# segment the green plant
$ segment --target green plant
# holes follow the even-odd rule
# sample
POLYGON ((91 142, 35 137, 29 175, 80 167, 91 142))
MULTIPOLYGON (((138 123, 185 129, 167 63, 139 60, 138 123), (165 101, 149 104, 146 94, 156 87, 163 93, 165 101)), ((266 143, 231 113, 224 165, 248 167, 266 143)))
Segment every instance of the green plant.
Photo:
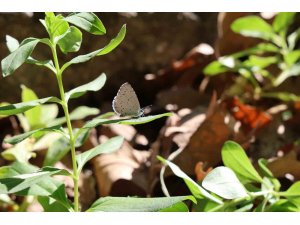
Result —
MULTIPOLYGON (((98 91, 105 85, 106 75, 102 74, 97 78, 89 83, 79 86, 65 93, 63 82, 63 73, 70 65, 86 62, 95 57, 107 54, 117 47, 125 37, 126 29, 125 24, 117 35, 104 47, 84 55, 80 55, 61 65, 58 58, 57 49, 59 48, 62 53, 77 52, 80 48, 82 40, 82 34, 79 28, 94 35, 104 35, 106 30, 100 19, 94 13, 73 13, 65 17, 51 13, 46 13, 45 19, 41 21, 50 38, 27 38, 20 43, 14 38, 7 36, 7 45, 11 53, 1 61, 2 73, 4 77, 9 76, 24 63, 45 67, 51 70, 56 77, 60 95, 58 98, 54 96, 38 99, 29 89, 25 89, 28 95, 21 103, 0 106, 0 116, 19 115, 23 113, 31 126, 26 132, 7 139, 4 141, 13 144, 18 144, 30 137, 39 138, 46 133, 57 132, 64 141, 65 145, 54 144, 55 149, 48 149, 49 157, 53 157, 41 168, 29 164, 27 159, 24 163, 18 160, 11 164, 0 168, 0 194, 13 194, 24 196, 38 196, 38 200, 43 207, 45 211, 80 211, 78 181, 81 171, 88 161, 99 154, 108 153, 118 150, 123 142, 123 138, 119 136, 110 139, 106 142, 90 150, 76 155, 75 148, 81 145, 90 129, 103 124, 143 124, 165 116, 170 116, 170 113, 138 118, 120 119, 109 119, 111 113, 101 115, 89 121, 81 128, 73 129, 71 121, 72 117, 69 111, 68 102, 81 96, 90 91, 98 91), (64 117, 54 121, 53 116, 48 124, 43 122, 46 116, 43 112, 43 107, 51 107, 45 103, 53 103, 63 107, 64 117), (55 175, 71 176, 74 183, 74 203, 70 202, 67 198, 64 184, 51 176, 55 175), (48 46, 51 51, 53 59, 41 61, 30 56, 38 43, 48 46), (59 169, 52 166, 60 157, 70 150, 73 168, 72 172, 63 169, 59 169), (65 122, 68 128, 62 127, 65 122)), ((188 200, 194 201, 193 196, 179 196, 181 197, 144 199, 140 198, 126 198, 108 197, 97 200, 88 211, 186 211, 186 206, 181 201, 188 200)), ((73 116, 78 119, 78 114, 73 116)))
POLYGON ((211 212, 220 211, 255 211, 259 212, 268 211, 300 211, 300 181, 296 182, 287 191, 280 191, 281 186, 279 180, 275 178, 267 166, 267 161, 261 158, 258 163, 260 173, 254 168, 241 146, 232 141, 228 141, 223 145, 222 152, 222 159, 225 166, 216 167, 210 172, 206 176, 202 182, 202 185, 198 184, 189 177, 175 164, 158 156, 159 160, 168 165, 175 175, 182 178, 197 201, 195 208, 196 211, 207 211, 211 212))
MULTIPOLYGON (((251 48, 230 55, 222 56, 205 67, 204 74, 208 76, 214 76, 226 72, 232 72, 237 73, 252 85, 255 98, 265 97, 272 98, 276 98, 282 101, 299 101, 300 97, 290 92, 284 92, 272 91, 289 78, 300 74, 300 50, 295 48, 300 36, 300 28, 290 32, 290 25, 293 23, 296 13, 290 12, 283 12, 277 14, 271 26, 261 18, 257 16, 249 16, 240 18, 234 21, 231 25, 231 29, 235 32, 247 37, 257 38, 262 40, 262 42, 251 48)), ((238 94, 240 95, 244 93, 244 87, 233 87, 230 94, 238 94)), ((239 80, 237 85, 240 86, 246 82, 239 80)))

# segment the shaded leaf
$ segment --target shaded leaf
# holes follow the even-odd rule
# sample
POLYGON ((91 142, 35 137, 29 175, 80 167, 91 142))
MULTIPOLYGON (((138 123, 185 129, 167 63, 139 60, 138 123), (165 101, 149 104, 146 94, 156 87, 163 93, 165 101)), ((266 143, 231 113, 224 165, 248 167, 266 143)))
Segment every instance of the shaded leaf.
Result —
POLYGON ((300 204, 300 181, 295 182, 285 193, 284 191, 284 196, 286 196, 289 201, 293 203, 297 206, 299 206, 300 204))
POLYGON ((82 41, 82 34, 80 30, 77 28, 72 26, 61 36, 60 36, 59 40, 57 43, 64 54, 66 54, 70 52, 76 52, 80 49, 82 41))
POLYGON ((8 138, 7 138, 3 141, 7 142, 5 143, 16 144, 33 135, 38 135, 42 134, 46 132, 58 132, 62 134, 64 134, 64 132, 61 126, 54 126, 52 127, 42 128, 35 130, 30 131, 25 133, 8 138))
POLYGON ((46 97, 48 98, 39 99, 31 101, 20 103, 12 104, 10 105, 0 106, 0 115, 13 115, 25 112, 37 106, 47 103, 51 102, 54 103, 59 103, 60 105, 60 101, 58 98, 54 97, 46 97))
POLYGON ((71 99, 77 98, 83 95, 88 91, 93 91, 95 92, 100 90, 104 85, 106 81, 106 76, 103 72, 99 77, 92 81, 88 83, 75 88, 65 93, 65 97, 67 102, 70 98, 71 99))
POLYGON ((100 154, 109 153, 119 150, 123 143, 124 139, 123 137, 119 136, 112 138, 107 141, 104 143, 97 146, 90 150, 77 155, 76 154, 76 159, 78 167, 78 171, 80 172, 86 163, 91 159, 100 154))
POLYGON ((177 197, 167 197, 149 198, 145 198, 123 197, 107 197, 101 198, 92 204, 92 206, 86 211, 91 212, 97 212, 101 211, 108 212, 157 212, 163 209, 171 206, 185 200, 190 200, 196 202, 193 196, 179 196, 177 197))
MULTIPOLYGON (((34 129, 39 128, 42 124, 41 120, 42 116, 42 111, 41 106, 37 106, 25 112, 25 116, 29 124, 30 128, 30 129, 34 129)), ((38 100, 38 98, 34 91, 32 89, 28 88, 24 85, 21 85, 22 91, 21 95, 22 97, 22 102, 26 102, 31 101, 38 100)))
POLYGON ((18 103, 9 105, 1 106, 0 107, 0 115, 5 115, 9 116, 25 112, 28 110, 40 105, 50 102, 60 103, 60 101, 58 98, 54 97, 46 97, 48 98, 44 98, 31 101, 27 102, 18 103))

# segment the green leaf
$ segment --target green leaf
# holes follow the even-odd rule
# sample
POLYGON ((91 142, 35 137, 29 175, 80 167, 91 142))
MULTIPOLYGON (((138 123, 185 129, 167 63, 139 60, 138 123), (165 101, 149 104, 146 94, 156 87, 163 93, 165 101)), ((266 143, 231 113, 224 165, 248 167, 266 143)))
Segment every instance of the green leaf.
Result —
MULTIPOLYGON (((55 68, 52 60, 47 60, 41 61, 37 60, 30 56, 29 56, 26 61, 26 63, 33 64, 39 66, 43 66, 49 69, 55 73, 56 73, 56 69, 55 68)), ((8 48, 10 52, 12 52, 19 48, 20 45, 18 40, 8 35, 6 35, 6 43, 8 48)), ((43 39, 40 41, 45 42, 45 40, 43 39)))
POLYGON ((1 61, 2 73, 3 76, 5 77, 11 74, 17 69, 26 61, 33 51, 35 47, 40 41, 40 39, 34 38, 28 38, 24 40, 23 40, 19 47, 14 51, 11 53, 1 61))
POLYGON ((123 137, 119 136, 115 137, 110 139, 104 143, 97 146, 90 150, 77 155, 76 154, 76 159, 78 167, 78 171, 79 173, 87 162, 96 156, 100 154, 104 154, 111 153, 120 149, 123 143, 124 139, 123 137))
POLYGON ((159 160, 170 167, 170 168, 175 175, 183 179, 186 184, 193 195, 194 197, 199 198, 204 198, 204 197, 213 201, 219 204, 222 204, 222 201, 216 198, 210 194, 204 189, 194 181, 187 175, 176 165, 169 161, 159 156, 157 156, 158 161, 159 160))
MULTIPOLYGON (((57 162, 63 158, 70 150, 71 149, 69 141, 66 137, 62 136, 61 137, 57 139, 54 141, 53 142, 48 149, 43 164, 43 166, 52 166, 57 162)), ((82 146, 88 137, 89 135, 89 130, 86 130, 76 137, 75 147, 79 147, 82 146)), ((74 134, 76 131, 76 129, 74 129, 74 134)))
POLYGON ((267 160, 265 159, 259 159, 258 162, 258 164, 264 176, 271 178, 274 178, 274 176, 272 172, 268 169, 267 164, 267 160))
POLYGON ((57 162, 60 160, 69 152, 70 148, 69 140, 65 137, 61 137, 54 141, 50 146, 46 154, 43 164, 43 166, 52 166, 57 162))
POLYGON ((263 69, 273 64, 277 63, 279 59, 276 57, 275 56, 263 57, 252 55, 251 55, 248 60, 242 63, 247 67, 252 67, 252 69, 263 69))
POLYGON ((285 199, 280 199, 269 207, 266 211, 271 212, 299 212, 300 210, 299 206, 297 207, 296 205, 289 201, 285 199))
POLYGON ((96 118, 92 120, 87 122, 83 127, 82 129, 88 129, 93 128, 100 125, 107 124, 118 124, 135 125, 147 123, 163 117, 167 117, 172 115, 172 113, 165 113, 163 114, 155 115, 129 119, 110 119, 96 118))
POLYGON ((11 36, 7 35, 6 36, 6 44, 10 52, 12 52, 18 49, 20 44, 19 45, 19 41, 11 36))
POLYGON ((289 27, 293 22, 296 14, 295 12, 282 12, 277 14, 272 24, 273 27, 275 32, 282 32, 280 31, 286 32, 289 27))
POLYGON ((56 44, 58 40, 58 39, 55 38, 58 37, 66 33, 69 28, 68 22, 65 21, 63 16, 61 15, 57 15, 56 17, 54 13, 45 13, 46 15, 44 24, 49 35, 51 40, 54 40, 56 44))
POLYGON ((160 210, 159 212, 189 212, 189 209, 186 204, 182 202, 179 202, 171 206, 160 210))
POLYGON ((233 199, 240 198, 248 196, 248 195, 244 187, 240 182, 233 171, 230 168, 221 166, 214 169, 206 175, 202 183, 202 186, 206 189, 226 199, 233 199))
POLYGON ((58 98, 54 97, 46 97, 48 98, 39 99, 27 102, 18 103, 9 105, 1 106, 0 107, 0 115, 15 115, 21 113, 23 113, 37 106, 47 103, 51 102, 54 103, 59 103, 60 105, 61 101, 58 98))
POLYGON ((106 33, 106 30, 100 19, 93 13, 89 12, 82 12, 80 13, 73 13, 69 15, 65 18, 66 21, 73 24, 78 27, 92 34, 97 35, 102 35, 106 33))
POLYGON ((290 50, 293 50, 294 49, 296 44, 300 37, 300 28, 297 29, 287 37, 288 45, 290 50))
POLYGON ((231 28, 234 32, 239 33, 244 36, 250 37, 259 38, 266 40, 271 40, 274 35, 272 27, 266 22, 264 20, 257 16, 246 16, 248 17, 243 17, 236 20, 231 24, 231 28))
MULTIPOLYGON (((94 108, 85 106, 79 106, 71 112, 69 116, 70 118, 70 120, 81 120, 89 116, 91 116, 96 115, 100 113, 100 111, 98 108, 94 108)), ((65 117, 61 117, 53 120, 49 123, 51 126, 58 125, 65 123, 66 121, 65 117)))
MULTIPOLYGON (((45 167, 37 171, 30 173, 21 174, 10 177, 8 177, 0 178, 0 194, 17 193, 24 190, 29 188, 29 189, 34 187, 32 186, 38 183, 46 180, 50 178, 49 177, 53 175, 64 174, 64 175, 69 174, 67 171, 51 167, 45 167)), ((26 193, 30 193, 30 194, 27 195, 33 195, 30 191, 26 191, 26 193)), ((34 190, 34 193, 36 193, 36 190, 34 190)))
POLYGON ((190 200, 196 202, 195 198, 192 196, 180 196, 176 197, 167 197, 145 198, 123 197, 107 197, 101 198, 96 201, 92 205, 86 212, 101 212, 99 211, 108 212, 157 212, 163 209, 171 206, 185 200, 190 200))
POLYGON ((92 91, 95 92, 100 90, 104 85, 106 81, 106 76, 103 72, 99 77, 92 81, 88 83, 71 90, 65 94, 66 101, 69 101, 67 100, 77 98, 83 95, 88 91, 92 91))
POLYGON ((64 132, 61 126, 57 125, 59 126, 48 127, 46 128, 42 128, 34 130, 18 135, 8 138, 5 139, 4 142, 12 144, 16 144, 24 140, 29 137, 34 136, 32 135, 40 136, 40 135, 45 133, 46 132, 56 132, 60 133, 64 135, 64 132))
POLYGON ((283 83, 284 81, 290 77, 294 76, 298 76, 300 73, 300 62, 299 62, 295 64, 288 69, 283 71, 275 80, 273 83, 274 86, 276 87, 283 83))
POLYGON ((289 52, 285 55, 284 54, 284 59, 288 66, 292 66, 293 65, 300 59, 300 50, 297 50, 289 52))
POLYGON ((260 176, 254 168, 246 154, 240 145, 232 141, 228 141, 223 145, 221 153, 224 165, 228 167, 233 170, 239 179, 243 184, 251 182, 262 182, 262 178, 260 176))
POLYGON ((23 141, 8 149, 7 149, 1 153, 1 156, 5 159, 11 161, 15 161, 27 163, 28 162, 30 158, 34 158, 37 155, 32 151, 34 151, 33 147, 33 143, 31 140, 27 139, 28 140, 23 141))
POLYGON ((78 28, 71 26, 63 35, 59 36, 59 40, 57 43, 64 54, 66 54, 70 52, 76 52, 80 49, 82 41, 82 34, 80 30, 78 28))
POLYGON ((211 76, 226 72, 229 70, 229 69, 222 64, 217 60, 215 61, 214 61, 209 64, 205 67, 203 71, 205 75, 211 76))
POLYGON ((39 196, 38 198, 38 202, 40 203, 44 210, 44 212, 69 212, 68 208, 67 208, 58 201, 50 197, 46 196, 39 196))
POLYGON ((74 58, 73 59, 62 66, 62 71, 63 71, 68 67, 73 64, 83 63, 84 62, 88 61, 93 58, 97 56, 99 56, 107 54, 116 48, 123 40, 125 36, 126 32, 126 25, 123 25, 117 36, 109 42, 109 44, 102 48, 98 50, 92 52, 85 55, 81 55, 74 58))
MULTIPOLYGON (((27 120, 29 123, 30 128, 33 129, 39 128, 42 124, 41 117, 42 119, 42 111, 41 106, 38 106, 25 112, 25 116, 27 120)), ((38 100, 38 98, 34 91, 32 89, 28 88, 24 85, 21 85, 22 91, 21 95, 22 97, 22 102, 26 102, 36 100, 38 100)))
MULTIPOLYGON (((66 196, 65 187, 63 183, 52 178, 53 177, 46 176, 45 179, 41 179, 41 181, 30 185, 30 186, 23 190, 14 194, 23 196, 27 195, 40 196, 49 196, 55 199, 71 211, 73 210, 66 196)), ((38 168, 35 167, 26 163, 15 162, 9 166, 1 167, 0 170, 0 180, 13 177, 24 174, 30 174, 38 172, 38 168)), ((1 180, 0 182, 0 193, 2 187, 1 180)))
POLYGON ((300 181, 295 182, 285 193, 284 191, 284 196, 286 196, 289 201, 293 203, 297 206, 299 206, 300 204, 300 181))
POLYGON ((50 126, 54 126, 49 124, 57 117, 59 110, 58 105, 56 104, 48 104, 46 105, 42 105, 41 107, 42 111, 42 115, 43 115, 41 119, 42 124, 49 127, 50 126))

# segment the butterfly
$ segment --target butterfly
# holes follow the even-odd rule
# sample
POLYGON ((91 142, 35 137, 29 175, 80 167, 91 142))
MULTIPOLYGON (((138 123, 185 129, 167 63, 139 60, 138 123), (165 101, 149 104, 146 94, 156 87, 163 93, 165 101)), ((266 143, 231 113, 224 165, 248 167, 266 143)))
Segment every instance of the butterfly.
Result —
POLYGON ((121 117, 127 116, 136 117, 140 117, 144 115, 144 108, 140 108, 140 104, 137 96, 134 90, 131 85, 127 82, 120 87, 116 95, 113 100, 112 105, 114 112, 121 117))

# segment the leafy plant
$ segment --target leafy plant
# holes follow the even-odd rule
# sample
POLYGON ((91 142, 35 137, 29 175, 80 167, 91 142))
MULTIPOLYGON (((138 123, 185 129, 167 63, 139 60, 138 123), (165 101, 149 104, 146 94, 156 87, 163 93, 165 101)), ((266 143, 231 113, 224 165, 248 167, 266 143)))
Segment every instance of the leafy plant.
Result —
POLYGON ((300 211, 300 181, 296 182, 287 191, 280 191, 281 186, 279 180, 275 178, 267 166, 267 161, 261 158, 258 163, 260 173, 253 167, 245 152, 240 145, 232 141, 228 141, 223 145, 222 152, 222 159, 225 166, 216 167, 210 172, 206 176, 202 182, 202 184, 198 184, 189 177, 177 166, 171 162, 158 156, 159 160, 168 165, 175 175, 183 179, 192 194, 197 200, 198 205, 194 208, 199 211, 208 211, 212 212, 219 211, 257 211, 261 212, 266 211, 300 211))
MULTIPOLYGON (((73 13, 65 17, 49 12, 45 14, 45 19, 40 21, 50 37, 41 39, 30 37, 25 39, 20 43, 14 38, 7 36, 7 46, 11 53, 1 61, 2 73, 4 77, 9 76, 23 64, 27 63, 48 68, 56 77, 60 95, 59 97, 52 96, 40 99, 29 89, 23 86, 23 102, 14 104, 0 106, 0 116, 23 115, 29 124, 28 128, 23 127, 26 132, 4 140, 12 144, 19 144, 31 137, 40 138, 46 133, 53 132, 57 133, 61 136, 49 148, 44 167, 40 168, 18 160, 11 164, 0 168, 0 194, 14 194, 24 196, 37 196, 45 211, 80 211, 78 184, 80 172, 88 161, 97 155, 116 151, 122 146, 123 138, 119 136, 110 139, 106 142, 85 152, 76 155, 75 148, 82 144, 90 129, 103 124, 143 124, 165 116, 170 116, 170 113, 139 118, 119 119, 109 119, 106 114, 89 121, 82 127, 78 129, 73 129, 71 120, 84 118, 78 111, 69 114, 68 101, 78 98, 89 91, 98 91, 105 85, 106 75, 102 74, 93 81, 65 92, 63 84, 63 73, 70 65, 87 62, 93 58, 107 54, 116 48, 124 39, 126 32, 126 25, 123 25, 116 37, 105 46, 92 52, 78 56, 61 65, 58 58, 57 49, 65 54, 79 51, 82 41, 82 33, 80 29, 94 35, 104 35, 106 30, 100 19, 94 13, 73 13), (70 202, 67 197, 64 184, 51 176, 60 175, 72 177, 74 184, 74 202, 70 202), (52 59, 41 61, 31 56, 37 44, 43 44, 49 47, 53 57, 52 59), (69 151, 71 152, 73 172, 53 167, 54 163, 69 151), (59 119, 47 118, 43 109, 51 107, 56 104, 63 108, 64 117, 59 119), (62 127, 65 122, 67 127, 62 127)), ((88 211, 186 211, 186 207, 182 201, 187 200, 195 201, 193 196, 184 196, 180 197, 157 198, 123 198, 111 197, 98 199, 88 211)))
MULTIPOLYGON (((289 78, 300 74, 300 51, 295 47, 300 36, 300 28, 290 32, 290 25, 293 23, 296 13, 290 12, 283 12, 277 14, 272 24, 269 24, 261 18, 257 16, 248 16, 237 19, 231 24, 231 28, 234 32, 247 37, 257 38, 262 40, 262 42, 251 48, 230 55, 222 56, 205 67, 204 72, 206 76, 214 76, 226 72, 232 72, 237 73, 252 85, 255 98, 265 97, 270 98, 276 98, 282 101, 299 101, 300 97, 290 92, 283 92, 273 91, 273 89, 279 86, 289 78)), ((234 88, 231 88, 231 94, 237 94, 234 88)), ((246 82, 240 81, 238 85, 246 82)), ((243 91, 243 88, 238 89, 243 91)))

